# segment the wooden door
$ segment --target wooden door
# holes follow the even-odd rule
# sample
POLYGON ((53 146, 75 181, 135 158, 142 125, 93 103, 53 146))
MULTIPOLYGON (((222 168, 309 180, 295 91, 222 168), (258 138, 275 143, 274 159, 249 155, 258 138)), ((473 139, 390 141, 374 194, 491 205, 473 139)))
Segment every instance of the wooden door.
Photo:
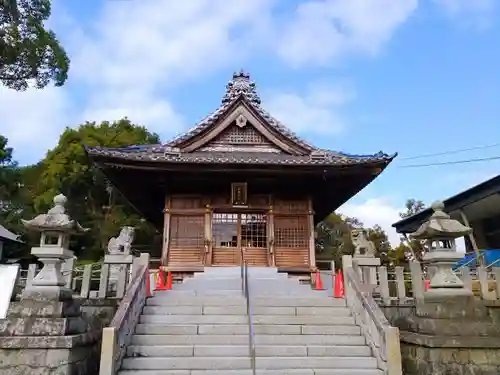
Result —
POLYGON ((308 215, 294 215, 278 216, 274 216, 275 238, 275 261, 277 267, 287 269, 305 269, 310 267, 309 258, 309 236, 310 232, 308 215))
POLYGON ((212 220, 212 236, 213 240, 212 257, 212 265, 217 266, 233 266, 240 265, 241 261, 242 253, 245 260, 250 266, 268 266, 267 216, 259 213, 214 213, 212 220))
POLYGON ((196 266, 198 267, 203 265, 204 243, 205 238, 204 233, 204 215, 172 215, 170 221, 169 249, 168 252, 168 266, 175 267, 191 267, 196 266))

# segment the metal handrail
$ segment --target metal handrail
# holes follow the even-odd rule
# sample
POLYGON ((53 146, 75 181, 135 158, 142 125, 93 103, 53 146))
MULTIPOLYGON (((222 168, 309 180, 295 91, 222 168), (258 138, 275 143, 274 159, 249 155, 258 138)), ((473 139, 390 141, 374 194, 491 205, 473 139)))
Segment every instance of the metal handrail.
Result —
POLYGON ((241 251, 241 266, 242 292, 245 297, 246 303, 246 309, 248 322, 249 332, 248 336, 249 340, 249 355, 251 363, 252 374, 256 375, 256 364, 254 332, 253 320, 252 313, 252 309, 250 301, 250 294, 248 278, 248 265, 244 258, 243 249, 241 251))

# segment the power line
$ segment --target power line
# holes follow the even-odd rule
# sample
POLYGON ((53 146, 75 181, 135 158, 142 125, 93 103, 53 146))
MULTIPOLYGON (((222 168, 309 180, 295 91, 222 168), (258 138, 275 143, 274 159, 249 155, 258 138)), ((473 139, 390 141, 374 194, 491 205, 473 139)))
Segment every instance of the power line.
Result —
POLYGON ((414 164, 398 166, 400 168, 413 168, 422 167, 437 166, 446 165, 461 164, 477 162, 496 160, 500 160, 500 156, 495 156, 493 157, 480 158, 472 159, 460 160, 454 161, 442 162, 423 164, 414 164))
POLYGON ((471 147, 472 148, 459 149, 441 152, 437 153, 425 154, 409 157, 399 158, 399 160, 411 160, 423 158, 436 156, 440 156, 454 154, 464 152, 477 150, 496 147, 500 146, 500 142, 495 144, 487 145, 471 147))

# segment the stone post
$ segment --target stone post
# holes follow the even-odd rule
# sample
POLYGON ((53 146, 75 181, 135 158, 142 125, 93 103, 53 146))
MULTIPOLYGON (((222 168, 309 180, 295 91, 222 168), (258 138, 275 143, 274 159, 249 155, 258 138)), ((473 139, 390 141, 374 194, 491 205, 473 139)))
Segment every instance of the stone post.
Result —
POLYGON ((22 221, 27 228, 41 233, 40 245, 32 248, 31 252, 43 263, 43 267, 22 292, 20 301, 12 302, 9 308, 7 319, 0 320, 0 373, 5 375, 16 374, 53 374, 70 375, 95 373, 96 369, 93 363, 97 361, 99 332, 93 331, 91 325, 81 317, 80 302, 73 299, 72 291, 67 285, 67 281, 61 272, 62 263, 73 258, 73 253, 69 248, 70 235, 87 231, 65 213, 66 196, 59 195, 54 198, 54 206, 45 214, 41 214, 31 220, 22 221))

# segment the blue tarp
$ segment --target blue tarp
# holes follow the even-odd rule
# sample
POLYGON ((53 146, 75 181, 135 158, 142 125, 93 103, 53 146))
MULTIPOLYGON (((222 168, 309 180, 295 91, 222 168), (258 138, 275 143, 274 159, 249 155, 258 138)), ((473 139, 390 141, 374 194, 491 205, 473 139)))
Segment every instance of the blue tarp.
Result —
MULTIPOLYGON (((495 262, 495 266, 500 267, 500 249, 487 249, 485 250, 480 250, 478 254, 484 257, 484 265, 488 266, 495 262)), ((476 253, 470 253, 466 255, 462 259, 455 264, 453 268, 454 270, 464 265, 466 265, 471 268, 475 268, 477 265, 476 253)))

